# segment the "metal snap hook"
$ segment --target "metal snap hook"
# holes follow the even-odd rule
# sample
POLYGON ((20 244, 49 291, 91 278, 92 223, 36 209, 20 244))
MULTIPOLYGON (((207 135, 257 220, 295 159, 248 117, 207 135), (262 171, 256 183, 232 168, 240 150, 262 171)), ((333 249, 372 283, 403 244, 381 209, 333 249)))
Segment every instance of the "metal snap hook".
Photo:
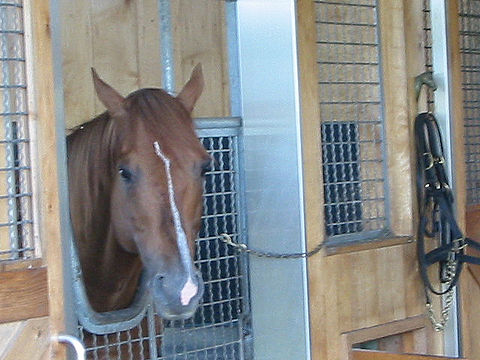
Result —
POLYGON ((431 72, 425 72, 415 77, 415 87, 416 101, 418 102, 422 86, 426 85, 435 91, 437 87, 433 78, 433 73, 431 72))

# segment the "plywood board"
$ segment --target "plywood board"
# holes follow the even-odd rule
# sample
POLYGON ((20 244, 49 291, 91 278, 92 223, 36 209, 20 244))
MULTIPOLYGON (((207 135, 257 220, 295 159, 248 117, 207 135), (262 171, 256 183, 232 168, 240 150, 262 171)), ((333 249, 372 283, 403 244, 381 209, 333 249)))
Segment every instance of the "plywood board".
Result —
POLYGON ((49 326, 48 318, 37 318, 19 322, 0 325, 0 359, 5 360, 16 360, 20 359, 37 360, 46 359, 50 342, 48 325, 49 326))
MULTIPOLYGON (((344 335, 362 329, 379 328, 378 337, 387 336, 387 324, 397 324, 412 318, 421 323, 412 330, 412 334, 402 335, 402 346, 410 351, 425 353, 441 353, 442 349, 437 337, 431 335, 433 331, 426 320, 422 286, 417 266, 415 245, 412 241, 415 227, 413 166, 411 134, 411 116, 407 104, 411 94, 407 72, 407 43, 405 39, 405 2, 379 1, 380 12, 382 60, 386 108, 385 112, 387 157, 387 164, 391 178, 388 185, 391 198, 392 236, 367 243, 335 247, 309 260, 309 280, 313 359, 347 359, 352 344, 346 345, 344 335)), ((325 240, 323 190, 321 168, 322 150, 320 125, 322 121, 342 121, 356 116, 355 104, 343 103, 341 109, 326 108, 327 114, 318 105, 323 96, 333 96, 333 100, 342 100, 351 91, 356 94, 361 93, 359 99, 367 100, 379 95, 365 88, 357 88, 356 84, 346 87, 341 83, 355 75, 345 66, 346 73, 339 72, 334 65, 328 66, 328 58, 319 68, 312 58, 316 58, 316 49, 331 40, 332 28, 343 23, 365 23, 366 17, 351 18, 348 12, 343 11, 343 2, 334 5, 330 12, 315 15, 325 17, 320 34, 315 20, 314 1, 298 1, 299 46, 302 99, 302 115, 307 235, 309 247, 325 240), (312 101, 312 94, 318 98, 312 101)), ((362 144, 361 159, 372 160, 381 150, 377 144, 383 133, 377 128, 361 128, 360 139, 373 139, 372 144, 362 144)), ((322 54, 328 54, 337 51, 344 55, 343 62, 374 63, 371 52, 354 54, 348 41, 338 41, 336 49, 323 49, 322 54)), ((376 169, 374 165, 369 165, 362 169, 364 177, 368 171, 372 178, 382 176, 382 168, 376 169)), ((379 190, 367 185, 361 190, 379 197, 383 195, 379 190)), ((359 75, 373 83, 380 80, 370 71, 359 75)), ((365 106, 362 113, 374 118, 378 115, 372 106, 365 106)), ((352 42, 369 39, 348 31, 344 36, 349 36, 352 42)), ((378 216, 377 209, 366 207, 367 212, 378 216)), ((397 329, 401 334, 408 330, 397 329)), ((421 11, 416 16, 423 16, 421 11)))
MULTIPOLYGON (((95 67, 99 75, 123 95, 143 87, 162 87, 161 48, 158 0, 134 1, 115 0, 97 1, 83 1, 61 0, 62 17, 66 19, 62 28, 65 111, 67 128, 72 128, 87 121, 105 109, 96 98, 91 79, 91 67, 95 67)), ((177 93, 189 78, 193 68, 197 63, 202 62, 206 85, 204 92, 195 110, 194 116, 212 117, 229 115, 230 102, 224 1, 215 0, 176 0, 171 3, 172 17, 172 33, 177 93)))
POLYGON ((47 268, 32 269, 0 272, 0 284, 9 284, 9 287, 0 286, 0 323, 7 322, 36 317, 40 317, 48 315, 47 268))
POLYGON ((397 354, 382 352, 371 351, 365 350, 354 350, 352 360, 441 360, 445 360, 464 359, 462 358, 456 358, 435 356, 431 356, 410 354, 397 354))
POLYGON ((202 63, 205 77, 205 89, 194 111, 195 117, 220 117, 229 115, 229 86, 226 30, 225 13, 225 2, 216 0, 173 0, 171 4, 172 11, 174 56, 176 76, 176 85, 179 90, 190 77, 191 69, 198 63, 202 63))

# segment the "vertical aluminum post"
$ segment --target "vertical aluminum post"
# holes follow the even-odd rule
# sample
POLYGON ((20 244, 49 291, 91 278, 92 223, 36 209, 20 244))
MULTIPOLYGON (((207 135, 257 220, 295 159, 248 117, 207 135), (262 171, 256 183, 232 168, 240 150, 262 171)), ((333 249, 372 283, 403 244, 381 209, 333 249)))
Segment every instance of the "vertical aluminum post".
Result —
MULTIPOLYGON (((305 251, 303 182, 302 175, 299 90, 297 54, 296 13, 296 0, 238 0, 237 11, 244 141, 245 173, 248 239, 249 245, 253 248, 284 252, 294 252, 305 251)), ((255 359, 310 359, 310 335, 308 311, 308 288, 306 259, 276 261, 250 257, 250 276, 252 320, 255 359)))
MULTIPOLYGON (((433 77, 437 86, 437 90, 434 93, 435 115, 443 136, 442 140, 444 146, 447 175, 454 191, 456 181, 453 170, 455 168, 452 144, 453 135, 452 130, 453 119, 451 119, 451 95, 450 60, 448 56, 448 25, 447 21, 448 17, 448 1, 440 0, 430 0, 431 17, 432 27, 432 41, 433 77)), ((449 320, 444 331, 444 337, 445 355, 458 357, 460 350, 459 341, 459 317, 457 295, 457 291, 455 288, 454 301, 452 306, 449 320)))

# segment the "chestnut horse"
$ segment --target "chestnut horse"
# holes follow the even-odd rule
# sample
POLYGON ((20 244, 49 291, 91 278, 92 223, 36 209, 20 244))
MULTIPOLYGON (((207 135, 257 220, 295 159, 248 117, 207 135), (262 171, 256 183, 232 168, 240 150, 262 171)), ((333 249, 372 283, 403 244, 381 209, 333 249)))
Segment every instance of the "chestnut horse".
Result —
POLYGON ((201 223, 203 176, 210 158, 196 136, 191 112, 204 87, 201 65, 197 65, 187 83, 177 96, 173 97, 161 89, 141 89, 124 97, 102 80, 92 69, 95 92, 108 111, 76 129, 68 138, 68 168, 72 225, 88 298, 94 310, 104 312, 128 307, 134 297, 143 270, 158 314, 166 319, 185 319, 193 315, 203 294, 203 282, 192 261, 196 237, 201 223))

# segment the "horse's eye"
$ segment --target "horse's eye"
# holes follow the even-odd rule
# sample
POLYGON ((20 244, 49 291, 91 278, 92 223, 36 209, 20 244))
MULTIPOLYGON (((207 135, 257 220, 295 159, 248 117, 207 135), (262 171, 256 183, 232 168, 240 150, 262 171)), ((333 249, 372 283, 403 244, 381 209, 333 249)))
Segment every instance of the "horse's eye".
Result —
POLYGON ((133 181, 133 175, 131 171, 123 167, 120 167, 118 171, 120 176, 121 176, 122 180, 129 183, 133 181))

